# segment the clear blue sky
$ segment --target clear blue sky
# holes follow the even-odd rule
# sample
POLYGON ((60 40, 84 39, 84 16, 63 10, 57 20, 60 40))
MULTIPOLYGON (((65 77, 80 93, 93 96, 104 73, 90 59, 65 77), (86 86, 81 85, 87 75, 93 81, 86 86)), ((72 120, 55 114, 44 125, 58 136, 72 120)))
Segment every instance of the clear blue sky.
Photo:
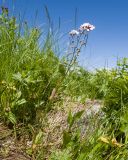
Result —
MULTIPOLYGON (((113 67, 116 63, 117 57, 128 57, 128 0, 4 0, 4 4, 12 10, 14 15, 18 16, 19 12, 23 18, 23 19, 28 21, 32 25, 34 22, 34 18, 37 10, 38 11, 38 15, 37 19, 36 24, 39 25, 43 24, 46 20, 44 12, 44 5, 47 5, 52 19, 57 27, 58 20, 60 16, 61 22, 61 32, 64 33, 70 31, 74 26, 74 19, 75 7, 78 10, 77 15, 77 28, 84 22, 89 22, 95 25, 96 29, 90 34, 87 48, 82 51, 80 58, 80 63, 85 66, 88 66, 88 68, 103 67, 108 63, 109 67, 113 67)), ((0 0, 0 4, 2 6, 3 0, 0 0)))

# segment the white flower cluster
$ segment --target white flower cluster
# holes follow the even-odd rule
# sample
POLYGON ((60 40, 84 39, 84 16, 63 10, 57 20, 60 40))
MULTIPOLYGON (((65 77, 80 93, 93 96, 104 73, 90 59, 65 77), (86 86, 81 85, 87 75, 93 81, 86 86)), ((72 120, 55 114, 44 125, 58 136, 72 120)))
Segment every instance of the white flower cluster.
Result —
MULTIPOLYGON (((95 29, 95 25, 94 27, 93 25, 89 23, 85 23, 81 25, 79 29, 81 31, 86 31, 84 30, 88 31, 91 31, 95 29)), ((69 35, 73 36, 78 35, 79 35, 79 32, 76 30, 71 30, 69 33, 69 35)))
POLYGON ((85 23, 80 26, 80 30, 87 30, 88 31, 96 29, 95 28, 95 26, 94 26, 89 23, 85 23))
POLYGON ((76 30, 72 30, 68 33, 73 36, 74 35, 78 35, 80 33, 76 30))

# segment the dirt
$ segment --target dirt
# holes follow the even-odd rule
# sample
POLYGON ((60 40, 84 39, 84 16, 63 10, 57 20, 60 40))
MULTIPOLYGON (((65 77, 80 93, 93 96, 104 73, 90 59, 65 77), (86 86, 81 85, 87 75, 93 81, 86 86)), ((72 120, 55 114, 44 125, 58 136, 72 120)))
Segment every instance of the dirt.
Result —
POLYGON ((5 126, 1 121, 0 126, 0 160, 31 160, 29 159, 31 158, 26 155, 25 154, 22 150, 20 146, 23 145, 21 144, 17 141, 15 141, 14 135, 12 130, 7 127, 5 127, 5 126))
MULTIPOLYGON (((44 129, 43 138, 43 146, 46 146, 44 147, 52 150, 52 148, 60 148, 62 141, 62 133, 67 127, 67 118, 69 110, 71 110, 72 114, 73 114, 79 111, 84 110, 84 113, 81 120, 80 120, 78 124, 80 126, 81 124, 82 128, 82 134, 86 134, 87 127, 91 126, 89 124, 88 116, 89 117, 92 115, 96 115, 99 113, 101 106, 102 108, 102 103, 101 101, 93 100, 95 101, 87 100, 85 104, 82 104, 73 102, 69 102, 69 100, 67 100, 66 102, 65 100, 63 107, 60 109, 56 109, 52 111, 50 111, 47 115, 47 122, 44 129)), ((17 140, 15 140, 14 134, 12 130, 8 128, 1 122, 0 125, 0 160, 31 160, 32 158, 26 154, 25 147, 23 143, 17 140)), ((31 141, 26 142, 32 147, 31 146, 31 141)))
POLYGON ((55 148, 60 148, 62 143, 63 131, 67 129, 68 124, 67 123, 67 119, 69 111, 71 110, 72 114, 74 114, 80 111, 84 110, 83 116, 81 118, 76 125, 77 128, 77 126, 81 127, 81 136, 85 136, 86 133, 87 135, 88 130, 90 131, 92 130, 93 132, 94 127, 98 125, 94 123, 96 122, 92 122, 90 118, 95 116, 96 119, 100 117, 99 113, 103 104, 102 105, 102 101, 97 100, 91 101, 93 100, 88 99, 85 104, 81 104, 77 102, 78 103, 68 101, 68 100, 64 102, 64 104, 62 108, 58 110, 50 111, 47 115, 47 123, 45 127, 44 137, 43 139, 43 143, 49 150, 51 147, 51 150, 55 148), (90 123, 90 121, 91 122, 91 126, 90 123))

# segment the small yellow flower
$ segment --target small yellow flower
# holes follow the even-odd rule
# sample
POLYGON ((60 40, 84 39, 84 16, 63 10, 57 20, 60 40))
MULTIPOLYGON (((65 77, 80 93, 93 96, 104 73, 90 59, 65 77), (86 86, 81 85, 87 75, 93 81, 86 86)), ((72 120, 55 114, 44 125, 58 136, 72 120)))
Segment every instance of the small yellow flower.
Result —
POLYGON ((105 143, 109 144, 109 142, 108 137, 102 137, 102 136, 98 139, 101 141, 105 143))
POLYGON ((16 87, 14 86, 7 86, 7 89, 11 90, 16 91, 16 87))
POLYGON ((33 150, 35 150, 37 146, 36 144, 33 144, 32 147, 33 150))
POLYGON ((4 81, 1 81, 1 84, 6 84, 6 81, 2 80, 4 81))
POLYGON ((117 142, 116 138, 113 138, 111 141, 114 146, 121 147, 124 145, 122 144, 117 142))
POLYGON ((10 89, 16 91, 16 87, 15 86, 11 86, 13 87, 10 87, 10 89))

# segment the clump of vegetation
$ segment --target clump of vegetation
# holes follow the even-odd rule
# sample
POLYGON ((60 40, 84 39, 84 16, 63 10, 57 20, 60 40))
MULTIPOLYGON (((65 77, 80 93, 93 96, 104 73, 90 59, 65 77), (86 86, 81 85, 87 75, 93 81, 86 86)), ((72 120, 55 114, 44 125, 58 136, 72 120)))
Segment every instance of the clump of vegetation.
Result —
MULTIPOLYGON (((43 36, 39 28, 29 28, 27 23, 25 22, 23 26, 18 23, 15 17, 10 17, 7 8, 2 7, 2 11, 0 17, 0 98, 0 119, 1 123, 7 126, 12 130, 11 135, 15 137, 15 141, 25 141, 23 142, 25 153, 34 159, 45 159, 58 160, 62 159, 71 160, 80 160, 93 159, 100 160, 104 159, 117 160, 126 160, 128 156, 128 113, 127 109, 128 105, 128 59, 125 58, 117 62, 117 68, 109 70, 105 69, 99 70, 98 69, 94 72, 90 72, 78 65, 77 60, 78 57, 82 48, 87 45, 88 33, 96 27, 88 23, 84 23, 78 30, 72 30, 69 34, 69 41, 70 43, 68 53, 61 58, 56 55, 51 43, 53 39, 52 35, 49 31, 41 48, 39 45, 40 37, 43 36), (48 121, 47 118, 52 111, 65 113, 66 109, 62 107, 65 103, 70 111, 67 117, 67 122, 63 128, 60 142, 57 147, 51 143, 45 145, 43 137, 47 131, 45 130, 48 121), (83 114, 88 112, 86 109, 85 102, 89 98, 92 104, 97 99, 102 101, 103 105, 98 113, 90 114, 89 112, 87 128, 85 128, 86 132, 83 132, 84 124, 87 121, 81 121, 88 116, 83 114), (72 114, 70 103, 66 103, 68 98, 73 104, 77 103, 79 109, 82 104, 83 109, 72 114), (27 142, 31 143, 27 146, 27 142)), ((0 150, 0 154, 4 151, 0 150)))
MULTIPOLYGON (((64 148, 60 151, 55 151, 51 156, 51 160, 58 160, 60 156, 64 157, 69 160, 72 159, 84 160, 89 159, 94 159, 103 160, 101 159, 119 160, 121 159, 126 160, 128 156, 128 150, 127 145, 128 141, 127 122, 127 102, 128 104, 127 98, 128 84, 127 86, 128 81, 127 77, 128 67, 128 59, 125 58, 117 63, 117 68, 112 70, 107 71, 107 70, 98 71, 92 76, 95 77, 93 82, 90 82, 90 86, 92 84, 98 89, 96 93, 98 97, 102 99, 104 103, 101 114, 96 118, 93 114, 93 122, 97 120, 96 129, 93 125, 93 132, 92 130, 81 138, 80 131, 80 127, 77 127, 77 129, 68 131, 68 129, 63 132, 64 136, 63 142, 64 148), (65 148, 65 143, 67 144, 65 148), (102 97, 101 95, 102 92, 102 97)), ((68 117, 69 127, 72 126, 72 120, 69 121, 68 117)), ((70 119, 74 119, 70 114, 69 115, 70 119)), ((81 116, 81 112, 76 113, 81 116)), ((90 124, 92 126, 92 120, 90 124)))

